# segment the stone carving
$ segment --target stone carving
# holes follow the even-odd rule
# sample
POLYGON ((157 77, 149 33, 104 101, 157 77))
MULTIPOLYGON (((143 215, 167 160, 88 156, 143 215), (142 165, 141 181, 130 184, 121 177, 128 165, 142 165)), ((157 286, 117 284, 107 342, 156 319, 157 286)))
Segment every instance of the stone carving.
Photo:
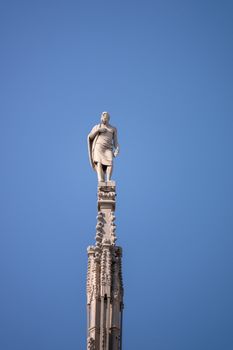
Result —
POLYGON ((116 230, 116 226, 114 220, 115 222, 115 216, 112 211, 110 214, 110 231, 112 242, 113 246, 114 245, 117 239, 115 232, 116 230))
MULTIPOLYGON (((100 277, 101 287, 104 287, 106 284, 106 264, 107 252, 105 249, 102 253, 101 264, 101 275, 100 277)), ((104 296, 104 292, 102 291, 101 290, 101 295, 104 296)))
POLYGON ((107 182, 99 182, 98 185, 98 194, 97 192, 98 200, 98 205, 99 211, 102 206, 103 209, 104 204, 106 204, 108 208, 112 211, 116 210, 115 209, 116 198, 115 183, 114 181, 111 181, 107 182))
POLYGON ((87 294, 87 304, 91 304, 90 303, 93 297, 94 287, 94 283, 93 279, 94 275, 93 274, 94 256, 94 251, 93 247, 88 247, 88 262, 87 279, 87 288, 86 286, 87 294))
POLYGON ((121 265, 121 261, 122 251, 120 247, 116 245, 115 203, 116 199, 116 189, 114 180, 107 182, 99 182, 98 187, 97 202, 98 210, 96 226, 95 245, 88 248, 87 290, 88 339, 87 346, 87 350, 122 350, 121 340, 122 328, 123 300, 123 289, 121 265))
POLYGON ((101 123, 94 126, 88 136, 88 150, 90 163, 93 168, 97 173, 97 177, 99 182, 111 181, 111 179, 113 168, 113 157, 117 156, 119 152, 119 146, 117 136, 117 129, 109 124, 110 116, 108 112, 103 112, 101 115, 101 123))
POLYGON ((98 212, 97 218, 96 233, 95 240, 96 238, 96 245, 99 249, 101 247, 103 234, 103 225, 104 227, 103 218, 103 214, 102 212, 98 212))
POLYGON ((121 261, 121 250, 116 247, 114 256, 113 273, 114 279, 113 277, 112 292, 112 297, 115 299, 119 299, 119 301, 122 301, 123 297, 123 285, 122 280, 121 261))
POLYGON ((95 350, 95 342, 93 338, 92 337, 88 337, 88 345, 87 349, 90 350, 95 350))
MULTIPOLYGON (((96 299, 97 298, 99 297, 100 289, 99 278, 100 268, 100 264, 99 251, 98 254, 98 258, 99 259, 95 258, 95 263, 93 265, 93 295, 96 299)), ((96 256, 96 253, 95 254, 96 256)))
POLYGON ((101 200, 115 200, 115 192, 111 192, 99 191, 98 194, 98 199, 101 200))

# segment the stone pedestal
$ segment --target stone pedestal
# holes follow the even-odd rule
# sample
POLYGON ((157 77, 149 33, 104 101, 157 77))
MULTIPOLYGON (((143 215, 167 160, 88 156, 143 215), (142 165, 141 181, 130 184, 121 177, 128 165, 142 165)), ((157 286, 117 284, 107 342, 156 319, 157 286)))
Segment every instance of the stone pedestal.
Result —
POLYGON ((87 350, 122 350, 122 327, 123 305, 123 289, 121 265, 122 249, 116 245, 115 205, 116 205, 116 188, 114 180, 109 182, 98 182, 98 200, 97 204, 98 210, 96 230, 96 242, 94 246, 88 246, 87 295, 87 325, 88 331, 87 350))

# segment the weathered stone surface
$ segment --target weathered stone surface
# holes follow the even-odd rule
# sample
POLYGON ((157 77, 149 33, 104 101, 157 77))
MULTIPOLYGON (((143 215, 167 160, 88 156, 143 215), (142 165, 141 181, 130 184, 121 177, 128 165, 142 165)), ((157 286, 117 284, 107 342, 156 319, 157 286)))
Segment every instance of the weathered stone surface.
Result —
POLYGON ((113 169, 113 158, 117 156, 119 152, 119 146, 117 136, 117 129, 109 124, 110 116, 108 112, 103 112, 101 115, 101 123, 93 127, 91 131, 88 135, 88 151, 90 163, 92 167, 97 173, 98 181, 101 182, 106 180, 110 182, 111 178, 113 169))
POLYGON ((116 191, 115 181, 98 182, 98 199, 97 204, 98 210, 95 241, 95 245, 88 247, 87 293, 87 311, 88 333, 87 349, 104 350, 121 350, 123 303, 123 289, 121 261, 122 255, 122 248, 115 245, 116 239, 115 211, 116 191))

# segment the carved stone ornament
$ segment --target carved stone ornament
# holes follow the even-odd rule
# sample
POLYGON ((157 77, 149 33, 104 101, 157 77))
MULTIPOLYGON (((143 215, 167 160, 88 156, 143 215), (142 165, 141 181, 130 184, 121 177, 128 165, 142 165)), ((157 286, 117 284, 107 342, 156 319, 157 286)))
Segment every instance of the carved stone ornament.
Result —
POLYGON ((121 265, 121 261, 122 251, 120 247, 116 246, 116 232, 115 215, 116 189, 115 182, 112 181, 108 182, 99 182, 97 200, 98 213, 96 219, 95 245, 88 247, 87 285, 88 323, 88 333, 87 350, 121 350, 122 315, 123 309, 123 289, 121 265))
POLYGON ((95 342, 93 338, 92 337, 88 337, 87 348, 89 350, 96 350, 95 347, 95 342))

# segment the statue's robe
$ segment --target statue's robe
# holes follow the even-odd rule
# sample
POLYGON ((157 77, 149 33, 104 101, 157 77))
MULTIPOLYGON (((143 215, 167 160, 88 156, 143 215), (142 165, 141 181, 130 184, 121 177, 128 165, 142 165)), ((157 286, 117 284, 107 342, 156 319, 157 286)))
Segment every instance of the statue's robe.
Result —
POLYGON ((97 133, 97 134, 93 139, 92 135, 99 129, 100 125, 99 124, 95 126, 94 126, 89 135, 88 136, 88 150, 90 162, 92 167, 95 169, 95 164, 99 162, 103 165, 107 166, 111 166, 113 161, 113 148, 114 136, 115 128, 109 125, 105 127, 106 131, 103 133, 97 133))

